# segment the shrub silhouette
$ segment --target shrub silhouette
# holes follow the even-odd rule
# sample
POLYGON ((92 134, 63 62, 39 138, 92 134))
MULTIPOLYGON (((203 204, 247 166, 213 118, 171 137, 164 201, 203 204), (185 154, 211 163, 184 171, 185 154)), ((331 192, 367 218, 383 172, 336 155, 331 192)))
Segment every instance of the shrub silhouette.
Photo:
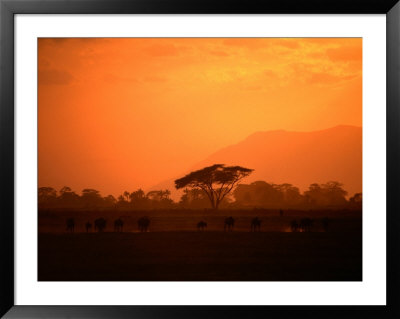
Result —
POLYGON ((205 221, 201 221, 197 223, 197 230, 200 231, 204 231, 205 228, 207 228, 207 223, 205 221))
POLYGON ((300 220, 299 229, 303 232, 310 232, 313 225, 313 220, 309 218, 304 218, 300 220))
POLYGON ((90 232, 88 231, 91 230, 92 226, 93 225, 89 222, 88 222, 85 224, 86 232, 90 232))
POLYGON ((262 221, 257 217, 256 217, 252 219, 251 224, 251 231, 257 232, 256 231, 258 230, 259 232, 261 227, 261 223, 262 221))
POLYGON ((114 231, 117 232, 121 232, 123 231, 123 227, 124 223, 121 218, 119 218, 114 221, 114 231))
POLYGON ((235 220, 233 217, 229 217, 225 219, 224 226, 224 231, 233 231, 235 220))
POLYGON ((141 233, 142 232, 147 232, 150 224, 150 219, 147 217, 141 217, 138 221, 138 227, 141 233))
POLYGON ((293 232, 297 232, 299 229, 299 225, 297 221, 298 220, 292 220, 290 224, 291 230, 293 232))
POLYGON ((99 218, 97 219, 96 219, 94 223, 95 227, 95 231, 96 230, 99 232, 103 232, 106 227, 106 220, 103 218, 99 218))
POLYGON ((73 218, 68 218, 66 222, 66 227, 67 231, 72 232, 74 232, 75 222, 73 218))
POLYGON ((322 226, 324 231, 327 232, 329 228, 330 220, 328 217, 324 217, 321 221, 322 222, 322 226))

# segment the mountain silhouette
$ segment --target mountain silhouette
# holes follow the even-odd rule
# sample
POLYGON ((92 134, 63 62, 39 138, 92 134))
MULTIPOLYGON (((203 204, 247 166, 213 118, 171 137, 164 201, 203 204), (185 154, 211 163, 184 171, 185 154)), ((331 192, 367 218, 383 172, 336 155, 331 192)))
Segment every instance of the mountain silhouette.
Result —
MULTIPOLYGON (((311 183, 324 183, 328 181, 338 181, 344 184, 344 188, 352 195, 362 191, 362 128, 353 126, 341 125, 328 129, 309 132, 295 132, 279 130, 254 133, 238 143, 221 149, 193 166, 191 171, 217 163, 229 165, 238 165, 251 168, 256 170, 242 183, 248 183, 258 180, 263 180, 269 183, 289 183, 300 188, 301 192, 306 190, 311 183)), ((151 189, 163 189, 167 188, 171 190, 173 199, 178 200, 180 195, 175 189, 174 184, 175 177, 155 186, 151 189)), ((189 172, 183 172, 178 178, 189 172)))

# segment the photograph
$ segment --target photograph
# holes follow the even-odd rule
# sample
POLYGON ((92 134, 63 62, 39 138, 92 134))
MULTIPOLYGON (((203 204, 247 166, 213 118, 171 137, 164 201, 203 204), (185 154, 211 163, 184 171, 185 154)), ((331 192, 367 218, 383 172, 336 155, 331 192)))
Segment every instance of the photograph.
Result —
POLYGON ((266 38, 260 37, 117 38, 39 37, 37 41, 38 168, 37 203, 38 268, 37 277, 38 282, 58 281, 356 281, 363 281, 362 227, 363 215, 363 38, 347 37, 266 38))

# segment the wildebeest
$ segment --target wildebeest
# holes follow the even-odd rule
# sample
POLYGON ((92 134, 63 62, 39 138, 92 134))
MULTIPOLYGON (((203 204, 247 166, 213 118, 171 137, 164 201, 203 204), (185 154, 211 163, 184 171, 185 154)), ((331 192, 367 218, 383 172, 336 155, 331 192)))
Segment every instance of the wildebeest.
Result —
POLYGON ((313 225, 313 220, 309 218, 304 218, 300 220, 299 228, 301 232, 310 232, 313 225))
POLYGON ((147 232, 150 224, 150 219, 147 217, 141 217, 138 221, 138 227, 141 233, 142 232, 147 232))
POLYGON ((279 212, 280 217, 283 217, 284 213, 282 209, 280 209, 279 212))
POLYGON ((207 228, 207 223, 205 221, 201 221, 197 223, 197 230, 200 231, 204 231, 205 228, 207 228))
POLYGON ((74 232, 75 222, 73 218, 68 218, 66 222, 66 227, 67 231, 72 232, 74 232))
POLYGON ((88 231, 91 230, 92 226, 93 225, 89 222, 88 222, 85 224, 86 232, 90 232, 88 231))
POLYGON ((292 220, 294 221, 291 221, 290 225, 292 233, 293 232, 297 232, 299 229, 299 225, 297 221, 296 220, 292 220))
POLYGON ((114 221, 114 231, 117 232, 121 232, 123 231, 123 227, 124 223, 121 218, 119 218, 114 221))
POLYGON ((99 232, 103 232, 103 231, 106 227, 106 220, 103 218, 99 218, 95 220, 94 225, 94 229, 98 231, 99 232))
POLYGON ((235 219, 233 217, 229 217, 225 219, 224 226, 224 231, 228 230, 229 231, 233 231, 234 223, 235 223, 235 219))
POLYGON ((252 219, 251 224, 251 231, 255 231, 254 232, 258 230, 259 231, 260 231, 261 223, 262 221, 257 217, 256 217, 252 219))

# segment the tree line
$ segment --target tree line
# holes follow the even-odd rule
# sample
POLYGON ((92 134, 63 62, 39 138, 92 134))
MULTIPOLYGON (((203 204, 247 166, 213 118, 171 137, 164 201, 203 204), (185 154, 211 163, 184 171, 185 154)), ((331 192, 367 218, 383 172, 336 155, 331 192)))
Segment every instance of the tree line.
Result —
POLYGON ((242 179, 250 175, 254 170, 238 166, 226 166, 222 164, 215 164, 190 173, 175 181, 175 188, 184 190, 179 202, 172 201, 170 190, 154 190, 146 193, 141 189, 132 192, 126 191, 116 198, 112 195, 102 196, 98 190, 89 188, 83 189, 81 194, 78 194, 69 187, 65 186, 58 191, 51 187, 39 187, 38 192, 38 200, 39 208, 71 208, 94 209, 126 209, 139 210, 162 209, 215 209, 222 208, 226 209, 259 208, 286 209, 290 208, 297 209, 327 208, 336 209, 348 208, 353 209, 362 209, 362 194, 358 193, 347 199, 348 194, 340 182, 332 181, 322 184, 312 183, 307 190, 301 193, 299 188, 287 183, 281 184, 275 184, 264 181, 256 181, 249 184, 239 183, 242 179))
POLYGON ((126 191, 116 198, 112 195, 102 196, 98 190, 89 188, 83 189, 81 194, 78 194, 69 187, 66 186, 58 191, 54 188, 50 187, 40 187, 38 190, 38 202, 39 208, 62 208, 105 209, 125 208, 142 210, 151 209, 168 209, 174 207, 174 203, 170 196, 170 190, 163 190, 151 191, 146 193, 141 189, 131 192, 126 191))

